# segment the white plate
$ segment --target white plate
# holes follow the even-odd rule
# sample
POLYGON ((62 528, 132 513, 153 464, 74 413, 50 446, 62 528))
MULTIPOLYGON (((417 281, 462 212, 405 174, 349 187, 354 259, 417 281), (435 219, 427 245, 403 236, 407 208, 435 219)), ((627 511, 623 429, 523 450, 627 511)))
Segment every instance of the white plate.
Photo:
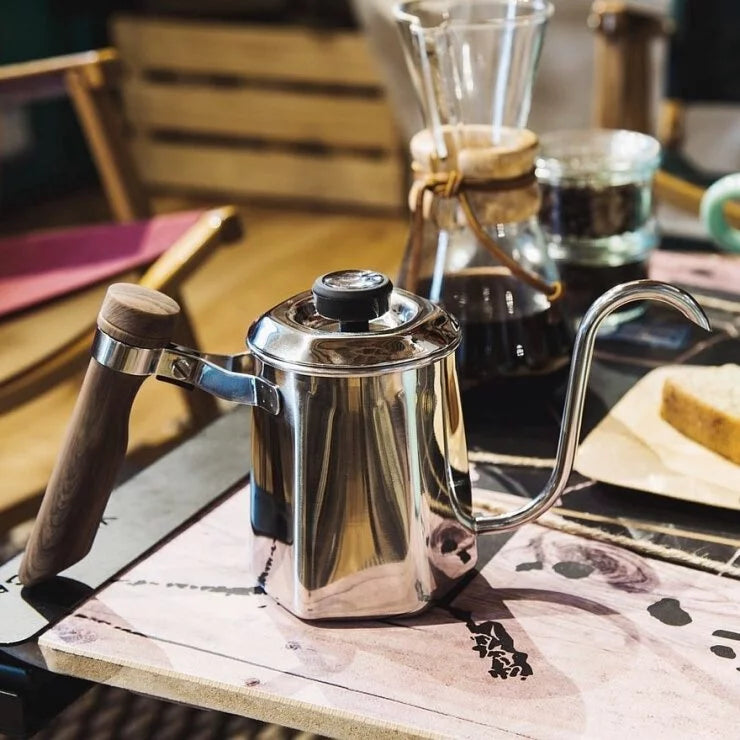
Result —
POLYGON ((660 407, 663 382, 667 375, 681 372, 682 366, 667 366, 654 370, 642 378, 616 405, 582 443, 577 454, 575 469, 583 475, 602 482, 654 493, 678 499, 732 509, 740 511, 740 466, 711 451, 680 433, 660 417, 660 407))

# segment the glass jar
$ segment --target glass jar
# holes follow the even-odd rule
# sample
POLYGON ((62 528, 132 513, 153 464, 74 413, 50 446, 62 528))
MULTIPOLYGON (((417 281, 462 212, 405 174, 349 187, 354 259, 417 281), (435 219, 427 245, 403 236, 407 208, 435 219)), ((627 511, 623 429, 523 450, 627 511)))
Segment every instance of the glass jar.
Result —
MULTIPOLYGON (((653 137, 633 131, 588 129, 553 132, 540 137, 540 151, 536 164, 536 173, 541 189, 540 223, 547 240, 550 254, 557 262, 565 288, 566 301, 572 317, 580 318, 595 299, 616 284, 647 277, 647 260, 659 241, 653 205, 652 181, 659 163, 660 145, 653 137)), ((640 305, 613 314, 612 322, 622 322, 641 314, 640 305)))

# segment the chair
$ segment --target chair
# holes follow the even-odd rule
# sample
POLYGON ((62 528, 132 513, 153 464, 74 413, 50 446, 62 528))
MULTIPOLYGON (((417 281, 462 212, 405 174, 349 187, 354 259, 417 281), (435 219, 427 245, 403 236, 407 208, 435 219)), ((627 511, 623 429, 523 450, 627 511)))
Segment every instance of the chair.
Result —
MULTIPOLYGON (((93 328, 91 322, 82 330, 69 328, 75 317, 93 316, 103 290, 98 283, 124 278, 171 295, 183 308, 175 340, 197 349, 195 333, 180 291, 183 282, 221 245, 241 238, 241 223, 233 206, 152 217, 149 203, 125 146, 122 121, 113 94, 119 72, 118 56, 113 49, 90 52, 0 67, 0 101, 26 102, 65 94, 69 95, 94 159, 116 225, 74 228, 0 241, 0 342, 5 349, 0 370, 0 413, 28 401, 82 366, 88 356, 93 328), (24 342, 39 332, 59 339, 45 351, 32 358, 23 358, 24 342), (45 275, 34 274, 32 261, 44 265, 45 275), (17 252, 25 250, 31 253, 26 264, 17 252), (106 243, 107 254, 94 249, 95 244, 106 243)), ((219 414, 215 399, 198 391, 185 391, 191 424, 199 428, 219 414)))
MULTIPOLYGON (((657 199, 698 215, 700 203, 706 187, 723 174, 704 171, 688 159, 681 150, 685 133, 687 107, 694 103, 740 103, 740 58, 736 52, 740 41, 740 4, 735 0, 713 0, 707 3, 696 0, 673 0, 670 17, 661 16, 617 0, 598 0, 593 4, 589 24, 596 33, 594 117, 595 126, 609 128, 626 128, 653 134, 652 80, 656 77, 652 62, 651 45, 656 38, 666 38, 667 44, 664 95, 660 102, 657 135, 663 147, 663 162, 654 180, 657 199)), ((728 204, 727 211, 729 220, 740 227, 740 204, 728 204)))

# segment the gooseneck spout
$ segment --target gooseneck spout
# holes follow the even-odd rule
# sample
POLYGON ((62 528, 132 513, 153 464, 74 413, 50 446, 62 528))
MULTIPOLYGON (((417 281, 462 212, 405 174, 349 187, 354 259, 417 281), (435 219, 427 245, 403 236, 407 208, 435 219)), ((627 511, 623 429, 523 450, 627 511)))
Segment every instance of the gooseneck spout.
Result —
POLYGON ((553 505, 564 490, 572 470, 580 435, 583 411, 595 340, 599 326, 609 314, 630 302, 646 300, 658 301, 674 307, 690 320, 707 331, 711 330, 709 322, 703 310, 690 294, 672 285, 652 280, 638 280, 614 287, 595 301, 584 316, 577 333, 570 371, 554 469, 544 489, 533 499, 515 511, 496 515, 474 516, 462 509, 457 501, 453 499, 455 514, 462 523, 476 533, 509 530, 535 519, 553 505))

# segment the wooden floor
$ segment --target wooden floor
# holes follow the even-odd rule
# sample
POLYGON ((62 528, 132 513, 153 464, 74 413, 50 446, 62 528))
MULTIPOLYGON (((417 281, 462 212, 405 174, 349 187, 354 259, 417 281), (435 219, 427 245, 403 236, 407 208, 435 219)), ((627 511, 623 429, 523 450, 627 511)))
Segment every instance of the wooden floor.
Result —
MULTIPOLYGON (((201 343, 210 351, 224 353, 243 351, 246 328, 260 313, 281 300, 308 287, 319 273, 347 267, 361 267, 381 270, 394 276, 403 251, 407 225, 404 219, 361 215, 342 215, 251 206, 242 210, 247 233, 244 241, 223 249, 189 281, 184 291, 201 343)), ((0 416, 0 523, 6 528, 32 515, 49 475, 82 378, 76 377, 20 408, 0 416)), ((177 388, 151 380, 145 383, 133 408, 129 449, 158 447, 178 434, 186 419, 185 408, 177 388)), ((7 342, 0 358, 3 362, 19 352, 20 344, 42 346, 53 339, 42 327, 29 324, 7 342)), ((79 322, 94 321, 100 293, 79 299, 77 313, 79 322)))

